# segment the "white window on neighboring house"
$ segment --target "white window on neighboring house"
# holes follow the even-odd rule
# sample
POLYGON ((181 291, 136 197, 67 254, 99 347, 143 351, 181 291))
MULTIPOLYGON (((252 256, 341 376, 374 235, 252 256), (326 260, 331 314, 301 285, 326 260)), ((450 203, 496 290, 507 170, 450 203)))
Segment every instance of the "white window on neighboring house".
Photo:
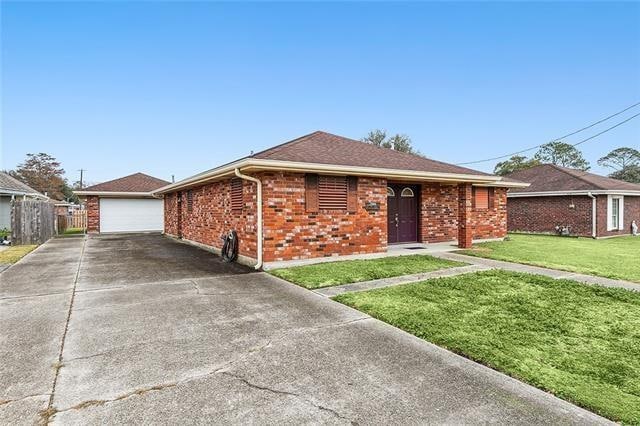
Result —
POLYGON ((624 230, 624 196, 610 195, 609 194, 608 199, 607 231, 617 230, 624 230))

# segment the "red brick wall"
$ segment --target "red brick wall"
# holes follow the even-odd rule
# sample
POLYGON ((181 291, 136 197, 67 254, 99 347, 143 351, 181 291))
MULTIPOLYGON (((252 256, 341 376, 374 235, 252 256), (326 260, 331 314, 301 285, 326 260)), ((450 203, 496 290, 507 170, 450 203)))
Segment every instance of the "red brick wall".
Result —
POLYGON ((621 235, 626 235, 631 233, 631 223, 634 219, 640 227, 640 197, 624 196, 624 225, 623 230, 607 231, 607 224, 608 206, 607 195, 597 195, 597 231, 598 237, 621 235))
POLYGON ((172 193, 166 195, 164 199, 164 230, 166 234, 174 236, 178 236, 178 225, 177 210, 178 206, 177 199, 177 193, 172 193))
MULTIPOLYGON (((262 172, 254 175, 263 182, 264 262, 343 255, 385 252, 387 247, 387 214, 386 179, 359 177, 358 182, 358 206, 356 212, 336 211, 321 211, 317 213, 307 213, 305 203, 305 179, 302 173, 262 172), (366 202, 379 203, 379 210, 370 212, 365 209, 366 202)), ((230 208, 230 179, 193 188, 193 209, 189 213, 187 207, 187 191, 183 191, 181 211, 182 235, 185 239, 220 248, 220 235, 233 228, 238 232, 240 240, 240 254, 253 258, 257 257, 256 226, 255 185, 244 180, 243 186, 245 207, 241 215, 234 214, 230 208)), ((421 189, 419 233, 423 242, 455 241, 458 237, 458 202, 459 186, 426 182, 421 189)), ((471 213, 470 220, 473 238, 490 238, 503 237, 506 233, 506 189, 495 188, 495 209, 471 213)), ((176 193, 165 195, 165 233, 178 237, 178 206, 176 193)))
POLYGON ((507 232, 507 192, 506 188, 494 188, 493 200, 488 204, 493 207, 486 209, 473 209, 471 216, 471 223, 473 235, 473 239, 481 239, 502 238, 506 236, 507 232))
MULTIPOLYGON (((430 243, 454 241, 458 239, 458 208, 459 186, 450 184, 423 183, 421 194, 421 240, 426 243, 430 243)), ((493 209, 471 209, 470 221, 473 239, 503 238, 507 232, 507 213, 506 188, 494 188, 493 209)))
POLYGON ((342 211, 321 211, 317 213, 307 213, 305 207, 305 185, 304 174, 272 172, 274 173, 263 173, 258 176, 263 181, 264 215, 264 261, 271 261, 312 258, 325 256, 385 252, 387 245, 386 229, 387 225, 386 206, 386 179, 359 177, 358 182, 358 209, 353 214, 342 211), (377 202, 381 206, 379 211, 370 213, 364 209, 365 202, 377 202))
POLYGON ((255 199, 255 184, 243 180, 243 201, 244 207, 241 213, 232 211, 231 208, 230 179, 195 187, 191 189, 193 199, 191 212, 188 207, 187 196, 189 190, 182 190, 182 205, 178 209, 177 192, 165 195, 165 233, 174 236, 179 236, 178 223, 178 214, 181 214, 181 233, 182 238, 218 248, 222 247, 222 235, 233 229, 238 233, 240 254, 251 258, 257 258, 255 199))
POLYGON ((87 232, 92 233, 96 233, 100 232, 100 216, 99 201, 99 197, 95 196, 87 196, 85 203, 85 207, 87 211, 87 232))
POLYGON ((553 196, 551 197, 520 197, 508 199, 508 231, 514 231, 555 234, 555 226, 570 226, 572 235, 591 237, 592 233, 592 200, 587 196, 553 196))
POLYGON ((423 183, 421 189, 420 212, 420 234, 422 242, 429 243, 453 241, 458 238, 458 185, 431 183, 423 183))

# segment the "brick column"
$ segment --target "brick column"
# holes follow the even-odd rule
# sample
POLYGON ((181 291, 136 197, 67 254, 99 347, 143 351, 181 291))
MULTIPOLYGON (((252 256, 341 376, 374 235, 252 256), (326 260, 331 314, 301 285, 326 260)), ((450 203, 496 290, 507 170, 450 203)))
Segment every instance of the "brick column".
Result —
POLYGON ((85 207, 87 211, 87 232, 92 233, 100 233, 100 214, 99 197, 95 196, 87 196, 85 203, 85 207))
POLYGON ((458 248, 470 248, 472 244, 473 235, 471 223, 472 203, 472 185, 467 183, 462 183, 457 187, 459 188, 458 195, 458 248))

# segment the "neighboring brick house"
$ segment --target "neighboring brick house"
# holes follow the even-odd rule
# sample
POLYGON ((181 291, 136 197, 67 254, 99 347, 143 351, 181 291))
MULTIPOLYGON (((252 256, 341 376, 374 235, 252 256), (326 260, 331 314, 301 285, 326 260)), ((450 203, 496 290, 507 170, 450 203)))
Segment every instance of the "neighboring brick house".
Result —
POLYGON ((320 257, 385 252, 389 244, 457 241, 461 247, 469 247, 474 239, 504 238, 507 230, 506 201, 507 188, 526 186, 522 183, 410 154, 403 153, 323 132, 316 132, 213 169, 159 189, 153 194, 165 196, 165 234, 219 250, 222 235, 233 229, 238 232, 240 260, 260 267, 262 263, 320 257))
POLYGON ((547 164, 515 172, 506 177, 531 183, 527 188, 512 189, 508 193, 508 231, 517 231, 539 233, 556 233, 562 228, 568 228, 571 235, 592 237, 596 238, 630 234, 632 220, 640 225, 640 185, 622 181, 578 170, 547 164))
POLYGON ((155 198, 151 192, 170 183, 169 182, 141 173, 136 173, 131 175, 87 187, 74 192, 83 200, 87 214, 87 232, 94 233, 141 232, 163 232, 164 218, 164 204, 162 199, 155 198))

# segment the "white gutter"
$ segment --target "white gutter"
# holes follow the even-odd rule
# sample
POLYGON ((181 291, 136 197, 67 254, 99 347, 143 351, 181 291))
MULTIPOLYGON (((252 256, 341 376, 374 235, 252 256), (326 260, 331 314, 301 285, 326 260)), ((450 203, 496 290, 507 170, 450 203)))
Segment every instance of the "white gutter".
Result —
POLYGON ((147 197, 151 198, 155 195, 151 192, 137 192, 115 191, 74 191, 74 194, 81 196, 90 196, 113 197, 147 197))
POLYGON ((589 194, 596 195, 613 195, 640 196, 640 191, 630 190, 594 190, 590 191, 584 190, 575 190, 571 191, 552 191, 530 192, 508 192, 508 198, 531 197, 556 196, 579 196, 577 195, 589 196, 589 194))
POLYGON ((257 270, 261 269, 263 262, 263 228, 262 221, 263 223, 262 206, 262 182, 258 179, 254 177, 242 174, 238 168, 235 168, 234 172, 236 176, 242 179, 254 182, 257 184, 257 264, 253 267, 257 270))
POLYGON ((586 193, 592 200, 592 238, 596 238, 597 236, 597 215, 596 217, 597 209, 597 197, 596 197, 590 192, 586 193))
MULTIPOLYGON (((245 158, 226 165, 221 166, 180 181, 152 191, 154 195, 165 193, 188 187, 192 187, 215 179, 233 175, 236 168, 244 171, 255 170, 272 170, 308 173, 317 173, 381 177, 421 181, 428 180, 442 182, 498 183, 503 179, 499 176, 433 172, 367 167, 326 164, 245 158)), ((502 182, 507 186, 513 185, 513 183, 502 182)))

